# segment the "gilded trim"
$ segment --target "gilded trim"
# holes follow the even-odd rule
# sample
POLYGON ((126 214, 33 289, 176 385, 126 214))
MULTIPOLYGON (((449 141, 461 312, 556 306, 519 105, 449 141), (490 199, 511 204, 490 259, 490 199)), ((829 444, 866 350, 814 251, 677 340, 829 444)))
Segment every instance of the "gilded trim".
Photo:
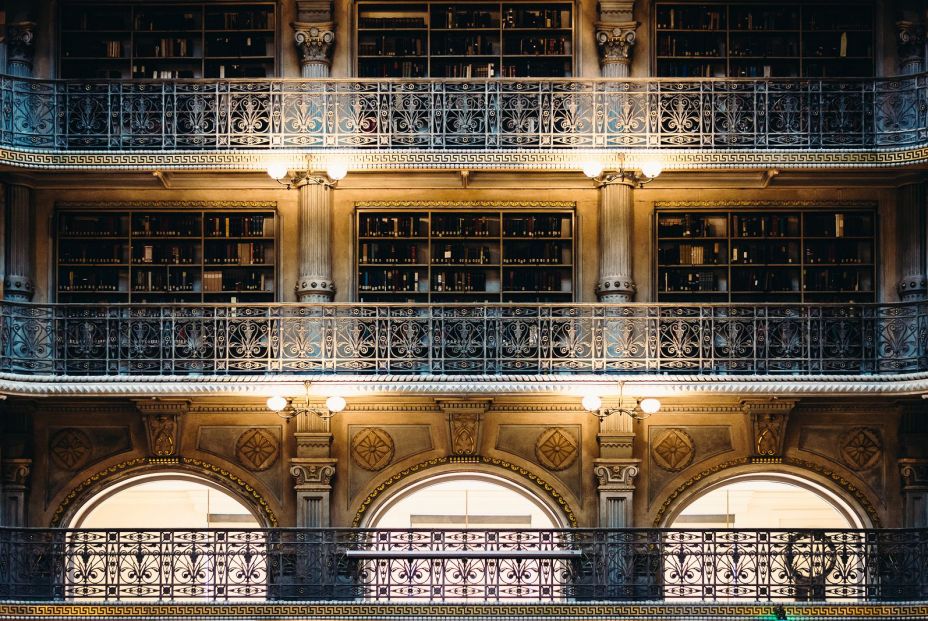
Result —
POLYGON ((237 487, 242 495, 252 498, 260 508, 271 527, 275 527, 279 525, 277 517, 262 495, 248 483, 230 471, 205 461, 193 458, 182 458, 167 460, 160 458, 137 458, 125 461, 103 469, 87 478, 73 488, 61 502, 54 513, 50 522, 50 527, 61 527, 61 521, 68 510, 75 501, 92 487, 116 475, 144 466, 181 465, 191 466, 237 487))
POLYGON ((125 210, 140 209, 150 210, 156 209, 275 209, 278 205, 273 201, 238 201, 224 200, 222 201, 106 201, 102 202, 86 201, 73 201, 57 202, 56 207, 60 209, 121 209, 125 210))
POLYGON ((878 201, 858 200, 839 201, 825 200, 787 200, 783 201, 775 200, 722 200, 720 201, 658 201, 654 203, 654 208, 718 208, 741 207, 761 207, 810 208, 833 207, 866 208, 874 208, 878 206, 878 201))
MULTIPOLYGON (((882 528, 882 522, 875 508, 863 492, 856 486, 848 480, 835 472, 821 465, 797 458, 785 457, 779 463, 813 471, 827 478, 838 485, 855 499, 871 521, 873 528, 882 528)), ((748 457, 741 457, 718 464, 704 470, 689 478, 670 493, 658 510, 652 523, 653 527, 658 528, 662 526, 666 512, 679 496, 688 489, 700 481, 711 475, 730 468, 746 465, 755 465, 759 463, 748 457)), ((762 462, 767 465, 773 462, 762 462)))
POLYGON ((481 208, 521 208, 544 209, 558 208, 565 209, 575 208, 577 203, 569 201, 447 201, 411 201, 360 201, 355 203, 356 207, 361 208, 456 208, 464 207, 481 208))
POLYGON ((438 457, 416 464, 393 475, 381 483, 371 491, 361 504, 352 522, 352 527, 359 527, 364 516, 374 501, 390 488, 408 477, 421 471, 448 464, 479 464, 493 466, 515 473, 528 480, 554 500, 567 518, 572 527, 577 527, 578 523, 575 513, 569 504, 557 490, 543 479, 525 468, 504 460, 479 456, 454 456, 450 457, 438 457))
MULTIPOLYGON (((210 604, 206 603, 173 604, 135 602, 128 604, 86 603, 35 603, 0 603, 0 615, 6 618, 60 619, 65 618, 128 618, 132 619, 177 618, 285 618, 304 619, 317 617, 326 619, 367 618, 401 618, 406 619, 426 617, 456 619, 483 617, 492 619, 561 618, 631 618, 654 619, 659 617, 705 619, 759 618, 773 619, 775 603, 758 603, 640 602, 608 604, 571 604, 567 603, 535 604, 507 603, 440 604, 322 603, 315 602, 210 604)), ((786 601, 782 604, 789 619, 821 617, 833 619, 928 619, 928 603, 799 603, 786 601)))

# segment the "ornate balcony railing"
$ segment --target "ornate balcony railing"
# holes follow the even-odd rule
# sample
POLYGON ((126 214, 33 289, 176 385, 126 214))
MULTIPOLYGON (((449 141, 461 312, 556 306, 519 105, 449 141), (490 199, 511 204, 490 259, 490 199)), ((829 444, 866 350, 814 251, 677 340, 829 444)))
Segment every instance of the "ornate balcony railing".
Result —
POLYGON ((230 305, 110 305, 24 304, 0 303, 0 372, 19 374, 92 375, 363 374, 453 375, 661 373, 794 375, 883 374, 928 370, 928 303, 827 305, 613 305, 591 304, 551 305, 244 304, 230 305))
POLYGON ((928 600, 928 532, 924 530, 499 530, 294 530, 76 530, 0 529, 0 597, 4 600, 139 601, 192 600, 228 602, 257 600, 470 602, 565 602, 647 600, 732 601, 828 601, 855 602, 928 600))
MULTIPOLYGON (((380 80, 358 79, 296 80, 101 81, 36 80, 3 76, 0 80, 3 113, 0 128, 0 147, 68 153, 89 150, 151 152, 261 150, 464 150, 471 151, 528 150, 626 150, 821 151, 893 151, 928 148, 928 73, 909 77, 832 80, 804 79, 634 79, 380 80)), ((25 158, 18 163, 37 163, 25 158)))

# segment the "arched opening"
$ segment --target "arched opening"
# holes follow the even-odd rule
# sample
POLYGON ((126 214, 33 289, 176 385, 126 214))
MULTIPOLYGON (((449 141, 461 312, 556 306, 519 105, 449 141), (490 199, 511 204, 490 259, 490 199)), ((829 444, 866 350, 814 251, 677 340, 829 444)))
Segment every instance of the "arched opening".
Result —
POLYGON ((788 474, 747 474, 718 482, 705 488, 687 502, 672 519, 668 525, 677 528, 797 529, 825 528, 830 529, 862 528, 862 524, 858 515, 843 499, 817 483, 788 474))
POLYGON ((432 473, 404 486, 383 500, 368 513, 366 526, 372 529, 357 553, 355 572, 365 597, 380 600, 441 600, 451 602, 564 600, 568 595, 568 585, 574 582, 579 552, 576 539, 559 529, 565 527, 566 519, 545 498, 516 482, 489 472, 452 472, 432 473))
POLYGON ((271 582, 267 531, 257 529, 261 524, 246 504, 214 481, 188 472, 159 472, 142 474, 115 483, 98 492, 76 510, 69 521, 70 530, 66 535, 64 573, 64 596, 69 599, 118 600, 145 599, 240 600, 269 597, 271 582))
POLYGON ((494 529, 507 530, 529 528, 538 530, 563 527, 563 519, 539 497, 531 491, 504 478, 484 473, 447 473, 431 477, 406 486, 389 497, 368 517, 368 526, 376 528, 413 528, 494 529))
POLYGON ((246 505, 226 490, 207 479, 186 473, 177 472, 140 475, 110 486, 96 494, 80 507, 71 518, 69 526, 73 528, 94 529, 150 529, 257 528, 261 525, 246 505))

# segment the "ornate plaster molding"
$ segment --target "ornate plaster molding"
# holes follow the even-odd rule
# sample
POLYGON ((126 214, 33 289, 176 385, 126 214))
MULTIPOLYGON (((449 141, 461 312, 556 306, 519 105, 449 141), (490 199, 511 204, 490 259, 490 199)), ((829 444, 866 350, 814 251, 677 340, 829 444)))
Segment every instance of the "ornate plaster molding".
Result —
POLYGON ((294 39, 298 52, 301 65, 314 64, 321 64, 329 66, 335 41, 334 23, 330 22, 318 23, 294 22, 290 25, 294 30, 294 39))
POLYGON ((900 473, 902 478, 904 490, 909 491, 924 490, 928 489, 928 459, 902 458, 899 462, 900 473))
POLYGON ((31 471, 32 463, 32 459, 20 458, 12 458, 2 460, 2 478, 3 486, 8 489, 16 489, 23 490, 26 488, 31 471))
POLYGON ((598 480, 599 490, 631 490, 635 488, 634 480, 640 471, 639 466, 640 460, 627 460, 618 462, 613 460, 594 460, 595 465, 593 471, 598 480))
POLYGON ((917 73, 923 69, 922 65, 924 61, 925 29, 921 23, 905 20, 895 22, 896 30, 896 38, 899 68, 902 73, 917 73))
POLYGON ((492 399, 436 399, 436 405, 448 417, 451 451, 452 455, 476 455, 479 449, 480 429, 480 420, 492 403, 492 399))
POLYGON ((290 474, 295 480, 294 488, 299 491, 307 491, 312 490, 323 491, 331 489, 331 481, 335 474, 336 459, 318 459, 296 458, 291 461, 290 474))
POLYGON ((613 63, 629 64, 631 60, 633 48, 636 42, 638 22, 633 21, 621 23, 606 23, 600 22, 595 25, 595 36, 600 55, 600 61, 603 66, 613 63))
POLYGON ((788 421, 790 414, 798 401, 791 399, 746 399, 741 401, 741 405, 745 413, 750 417, 752 434, 751 441, 752 456, 762 458, 782 458, 788 421))
POLYGON ((31 69, 33 62, 35 47, 35 31, 37 24, 29 21, 22 21, 9 24, 7 27, 6 39, 7 47, 8 63, 20 63, 27 66, 31 69))

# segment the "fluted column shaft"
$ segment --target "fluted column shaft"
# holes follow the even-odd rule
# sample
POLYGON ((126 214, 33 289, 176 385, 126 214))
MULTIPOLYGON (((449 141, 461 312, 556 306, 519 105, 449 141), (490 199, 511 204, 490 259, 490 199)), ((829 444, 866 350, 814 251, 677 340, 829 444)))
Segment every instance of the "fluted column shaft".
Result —
POLYGON ((600 251, 600 264, 599 277, 596 290, 600 301, 607 303, 618 303, 631 302, 634 298, 636 287, 632 275, 633 209, 633 189, 625 184, 611 184, 601 187, 600 194, 599 239, 600 251))
POLYGON ((903 301, 924 300, 928 294, 928 277, 926 273, 926 222, 925 211, 928 206, 926 202, 926 188, 924 183, 902 185, 897 191, 897 241, 900 253, 900 266, 902 277, 898 285, 899 296, 903 301))
POLYGON ((8 184, 6 190, 4 299, 15 301, 30 301, 34 293, 34 246, 32 196, 30 188, 15 184, 8 184))
POLYGON ((331 301, 335 293, 335 286, 332 280, 331 253, 332 189, 323 184, 307 184, 299 189, 299 277, 296 287, 296 294, 299 302, 322 303, 331 301))

